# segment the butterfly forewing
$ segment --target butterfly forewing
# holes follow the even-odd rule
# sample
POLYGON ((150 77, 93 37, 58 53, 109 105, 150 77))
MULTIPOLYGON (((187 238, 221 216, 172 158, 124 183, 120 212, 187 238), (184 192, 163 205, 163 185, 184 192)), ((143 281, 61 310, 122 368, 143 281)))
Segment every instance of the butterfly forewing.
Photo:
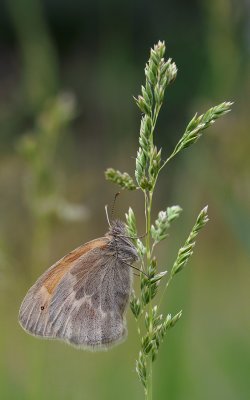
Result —
POLYGON ((59 338, 79 347, 103 348, 121 341, 126 333, 124 313, 129 298, 131 287, 131 270, 127 264, 123 262, 109 246, 109 238, 105 237, 93 241, 81 246, 63 258, 42 275, 35 284, 28 292, 21 306, 19 317, 22 327, 31 334, 48 338, 59 338))

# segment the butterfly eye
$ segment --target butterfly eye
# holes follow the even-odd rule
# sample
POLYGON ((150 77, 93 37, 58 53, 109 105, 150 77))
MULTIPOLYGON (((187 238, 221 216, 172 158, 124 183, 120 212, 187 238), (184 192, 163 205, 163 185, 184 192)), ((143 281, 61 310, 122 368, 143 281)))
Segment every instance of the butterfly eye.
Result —
POLYGON ((44 310, 45 307, 43 306, 41 306, 41 310, 44 310))

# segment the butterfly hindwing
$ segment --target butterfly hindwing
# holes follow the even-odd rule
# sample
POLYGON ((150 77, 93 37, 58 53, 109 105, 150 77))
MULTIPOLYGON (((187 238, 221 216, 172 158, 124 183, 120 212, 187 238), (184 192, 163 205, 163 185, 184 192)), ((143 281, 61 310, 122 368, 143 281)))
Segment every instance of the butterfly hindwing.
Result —
POLYGON ((41 276, 29 290, 26 295, 21 305, 19 313, 19 321, 24 330, 36 336, 47 336, 50 334, 44 329, 48 315, 47 312, 52 296, 58 284, 66 273, 71 269, 77 260, 92 249, 96 247, 102 247, 107 245, 107 238, 100 238, 87 243, 77 248, 58 261, 47 270, 41 276))
POLYGON ((124 318, 124 312, 129 299, 130 289, 130 269, 113 256, 100 249, 96 248, 89 253, 82 259, 77 262, 71 270, 67 273, 58 286, 51 301, 49 313, 49 325, 53 336, 66 341, 76 346, 95 348, 104 348, 109 346, 122 340, 126 334, 126 330, 124 318), (88 267, 89 262, 93 267, 88 267))
POLYGON ((101 238, 96 246, 87 244, 81 247, 88 246, 88 251, 77 249, 50 268, 36 283, 28 292, 21 307, 20 314, 21 325, 32 334, 49 338, 57 338, 79 347, 104 348, 122 340, 126 333, 124 318, 124 312, 129 299, 131 283, 131 272, 129 267, 107 249, 107 238, 101 238))

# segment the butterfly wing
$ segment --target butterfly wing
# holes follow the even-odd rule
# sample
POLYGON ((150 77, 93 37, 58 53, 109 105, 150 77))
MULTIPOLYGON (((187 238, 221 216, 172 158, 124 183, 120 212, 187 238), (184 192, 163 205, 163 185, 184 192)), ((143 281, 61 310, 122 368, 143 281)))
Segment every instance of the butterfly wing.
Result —
POLYGON ((81 246, 69 253, 49 268, 36 282, 29 290, 24 299, 21 305, 19 313, 19 321, 24 330, 34 335, 43 336, 51 336, 45 327, 51 300, 58 285, 67 272, 86 254, 96 247, 105 248, 107 245, 107 238, 100 238, 87 243, 81 246))
POLYGON ((120 341, 126 335, 126 330, 123 315, 129 298, 131 281, 130 268, 117 259, 114 254, 111 254, 107 246, 108 238, 102 238, 91 242, 75 250, 50 268, 35 284, 28 292, 21 306, 20 313, 20 322, 23 328, 33 335, 64 340, 71 344, 82 347, 103 348, 120 341))

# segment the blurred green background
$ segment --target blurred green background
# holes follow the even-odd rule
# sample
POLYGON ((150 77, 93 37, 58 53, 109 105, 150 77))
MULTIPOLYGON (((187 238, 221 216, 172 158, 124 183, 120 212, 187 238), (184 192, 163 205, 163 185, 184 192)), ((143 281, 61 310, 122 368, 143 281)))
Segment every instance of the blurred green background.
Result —
MULTIPOLYGON (((174 280, 165 299, 164 311, 174 313, 183 308, 183 317, 164 343, 154 367, 154 385, 155 399, 188 400, 246 400, 250 398, 250 298, 250 229, 249 100, 250 78, 249 74, 250 12, 249 2, 232 0, 126 1, 7 0, 0 4, 0 224, 0 399, 49 400, 143 399, 143 393, 136 376, 134 362, 139 348, 134 320, 128 311, 129 336, 125 343, 105 353, 90 353, 76 350, 59 342, 42 341, 25 334, 17 323, 18 310, 23 297, 36 278, 57 259, 83 242, 102 235, 107 229, 104 205, 112 202, 116 188, 104 180, 103 171, 110 166, 132 174, 137 146, 140 116, 132 97, 138 94, 144 79, 143 69, 151 47, 160 39, 167 42, 167 56, 172 57, 178 66, 177 80, 167 91, 165 105, 160 116, 156 140, 165 155, 169 154, 195 112, 201 113, 225 100, 235 101, 232 112, 217 122, 196 145, 179 155, 162 174, 155 199, 154 215, 167 206, 178 204, 185 210, 171 229, 170 236, 159 249, 160 266, 169 270, 177 252, 190 230, 200 209, 208 203, 210 221, 198 240, 194 255, 187 269, 174 280)), ((116 203, 116 215, 122 219, 130 204, 137 213, 140 231, 144 233, 141 193, 124 193, 116 203)))

